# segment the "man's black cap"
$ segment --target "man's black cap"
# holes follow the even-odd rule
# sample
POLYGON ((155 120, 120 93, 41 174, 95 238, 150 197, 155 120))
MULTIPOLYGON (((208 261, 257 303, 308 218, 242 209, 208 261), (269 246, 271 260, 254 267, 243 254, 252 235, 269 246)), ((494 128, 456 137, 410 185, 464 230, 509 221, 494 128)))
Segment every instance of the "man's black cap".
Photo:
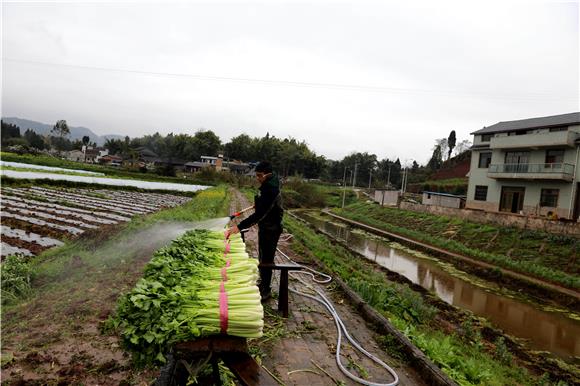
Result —
POLYGON ((273 171, 272 165, 267 161, 261 161, 257 166, 256 165, 255 172, 260 173, 272 173, 273 171))

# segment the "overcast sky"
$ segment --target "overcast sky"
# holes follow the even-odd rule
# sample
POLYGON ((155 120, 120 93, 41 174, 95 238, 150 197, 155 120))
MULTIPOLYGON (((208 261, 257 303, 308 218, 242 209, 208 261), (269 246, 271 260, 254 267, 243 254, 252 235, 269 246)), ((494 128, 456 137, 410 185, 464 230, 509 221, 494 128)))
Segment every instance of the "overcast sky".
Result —
POLYGON ((357 1, 170 2, 2 2, 2 116, 14 116, 51 123, 63 118, 72 126, 86 126, 98 134, 119 134, 133 137, 156 132, 192 133, 201 128, 213 130, 225 142, 242 133, 260 137, 266 134, 305 140, 316 153, 337 160, 354 151, 375 153, 378 157, 427 163, 435 141, 456 129, 458 140, 471 139, 469 133, 497 122, 579 111, 579 1, 413 1, 379 2, 357 1))

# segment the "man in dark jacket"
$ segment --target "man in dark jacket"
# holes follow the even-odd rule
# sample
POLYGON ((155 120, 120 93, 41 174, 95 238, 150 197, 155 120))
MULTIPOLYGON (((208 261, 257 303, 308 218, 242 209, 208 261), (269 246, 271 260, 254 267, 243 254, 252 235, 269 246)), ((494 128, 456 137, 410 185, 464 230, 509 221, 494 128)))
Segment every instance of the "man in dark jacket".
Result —
MULTIPOLYGON (((233 225, 228 231, 227 237, 232 234, 251 227, 258 223, 259 263, 273 263, 278 241, 282 231, 282 224, 283 210, 281 197, 279 180, 277 176, 273 171, 271 164, 266 161, 262 161, 256 166, 255 170, 257 179, 260 183, 259 194, 254 197, 254 204, 255 212, 237 225, 233 225)), ((260 269, 260 282, 259 287, 262 300, 265 300, 271 296, 271 283, 272 269, 260 269)))

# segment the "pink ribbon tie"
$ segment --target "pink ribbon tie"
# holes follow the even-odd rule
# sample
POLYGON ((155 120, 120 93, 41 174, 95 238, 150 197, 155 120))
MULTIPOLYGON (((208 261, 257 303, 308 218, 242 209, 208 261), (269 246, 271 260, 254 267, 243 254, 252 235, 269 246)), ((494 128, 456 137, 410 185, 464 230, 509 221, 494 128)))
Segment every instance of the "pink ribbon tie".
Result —
POLYGON ((224 266, 221 270, 221 274, 223 282, 226 282, 228 280, 227 277, 227 271, 226 273, 227 264, 225 268, 224 266))
POLYGON ((220 309, 220 325, 222 334, 226 334, 228 327, 228 303, 227 294, 225 288, 224 282, 221 282, 220 287, 219 307, 220 309))

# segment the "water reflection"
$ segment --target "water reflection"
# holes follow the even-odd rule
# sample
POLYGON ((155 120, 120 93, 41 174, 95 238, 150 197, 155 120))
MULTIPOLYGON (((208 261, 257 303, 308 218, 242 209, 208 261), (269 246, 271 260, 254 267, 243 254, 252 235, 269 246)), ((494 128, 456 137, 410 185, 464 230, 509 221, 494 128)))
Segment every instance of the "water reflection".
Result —
POLYGON ((375 240, 357 232, 351 232, 347 226, 329 222, 303 213, 302 216, 317 227, 338 238, 345 240, 351 248, 378 264, 404 276, 413 282, 433 292, 446 302, 465 309, 471 310, 474 314, 485 317, 508 334, 527 340, 530 347, 536 350, 548 351, 567 360, 580 355, 580 323, 557 313, 546 312, 535 308, 530 304, 496 294, 446 272, 436 262, 419 258, 390 247, 384 242, 375 240))

